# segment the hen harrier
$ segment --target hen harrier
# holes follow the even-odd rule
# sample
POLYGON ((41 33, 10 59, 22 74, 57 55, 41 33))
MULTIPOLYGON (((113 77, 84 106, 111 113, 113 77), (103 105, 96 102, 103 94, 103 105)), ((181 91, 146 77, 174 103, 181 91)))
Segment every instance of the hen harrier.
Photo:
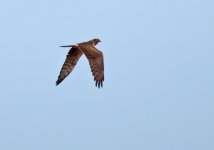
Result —
POLYGON ((94 47, 98 42, 102 42, 98 39, 92 39, 92 40, 85 42, 79 43, 75 45, 71 45, 61 46, 62 47, 71 47, 68 53, 65 61, 61 69, 60 73, 56 82, 56 85, 60 84, 72 71, 77 63, 79 59, 82 55, 83 54, 87 57, 93 76, 94 76, 95 84, 99 88, 103 86, 104 76, 104 66, 103 53, 94 47))

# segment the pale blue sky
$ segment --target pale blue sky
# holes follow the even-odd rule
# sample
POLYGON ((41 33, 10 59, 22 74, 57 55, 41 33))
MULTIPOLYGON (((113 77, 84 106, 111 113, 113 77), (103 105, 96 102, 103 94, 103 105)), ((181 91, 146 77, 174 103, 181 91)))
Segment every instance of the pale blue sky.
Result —
POLYGON ((0 63, 1 72, 0 77, 1 82, 0 91, 0 150, 214 150, 214 144, 214 30, 214 0, 134 0, 130 1, 122 0, 110 0, 106 1, 92 0, 88 1, 78 0, 54 0, 50 1, 38 0, 22 0, 16 1, 8 0, 0 3, 0 44, 1 48, 0 63), (95 37, 100 38, 102 42, 98 44, 97 48, 103 51, 105 58, 105 80, 103 89, 95 88, 87 59, 82 57, 73 72, 57 88, 54 84, 69 49, 59 47, 60 45, 69 44, 90 40, 95 37))

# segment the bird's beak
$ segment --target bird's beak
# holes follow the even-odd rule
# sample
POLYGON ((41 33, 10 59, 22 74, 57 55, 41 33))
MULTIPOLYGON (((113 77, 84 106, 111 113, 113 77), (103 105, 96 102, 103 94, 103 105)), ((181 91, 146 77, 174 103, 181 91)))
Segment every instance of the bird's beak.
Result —
POLYGON ((59 46, 62 47, 73 47, 75 45, 66 45, 64 46, 59 46))

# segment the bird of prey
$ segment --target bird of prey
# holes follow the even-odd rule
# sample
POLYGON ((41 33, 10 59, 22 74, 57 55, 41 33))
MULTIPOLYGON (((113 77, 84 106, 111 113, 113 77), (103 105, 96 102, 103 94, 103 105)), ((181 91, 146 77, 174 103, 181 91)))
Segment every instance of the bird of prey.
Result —
POLYGON ((72 71, 77 63, 79 59, 82 55, 83 54, 87 57, 92 73, 94 77, 95 85, 99 88, 103 86, 104 76, 104 64, 103 53, 99 50, 95 48, 95 45, 102 41, 98 40, 100 39, 93 39, 86 42, 79 43, 75 45, 71 45, 61 46, 59 47, 70 47, 70 49, 68 53, 65 61, 61 69, 60 73, 56 82, 56 85, 60 84, 72 71))

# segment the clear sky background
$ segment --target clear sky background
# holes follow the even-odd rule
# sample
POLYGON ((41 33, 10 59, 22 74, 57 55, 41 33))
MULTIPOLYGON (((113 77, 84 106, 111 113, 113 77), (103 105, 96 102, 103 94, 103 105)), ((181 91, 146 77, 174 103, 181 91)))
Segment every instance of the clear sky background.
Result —
POLYGON ((9 0, 0 2, 0 44, 1 48, 0 61, 0 150, 214 150, 214 0, 131 0, 110 0, 106 1, 96 0, 54 0, 50 1, 40 0, 22 0, 16 1, 9 0), (86 58, 82 57, 74 70, 59 86, 55 86, 56 79, 69 49, 59 47, 60 45, 71 44, 86 41, 96 37, 103 41, 96 46, 103 51, 105 59, 105 80, 103 89, 99 89, 94 86, 93 78, 86 58))

